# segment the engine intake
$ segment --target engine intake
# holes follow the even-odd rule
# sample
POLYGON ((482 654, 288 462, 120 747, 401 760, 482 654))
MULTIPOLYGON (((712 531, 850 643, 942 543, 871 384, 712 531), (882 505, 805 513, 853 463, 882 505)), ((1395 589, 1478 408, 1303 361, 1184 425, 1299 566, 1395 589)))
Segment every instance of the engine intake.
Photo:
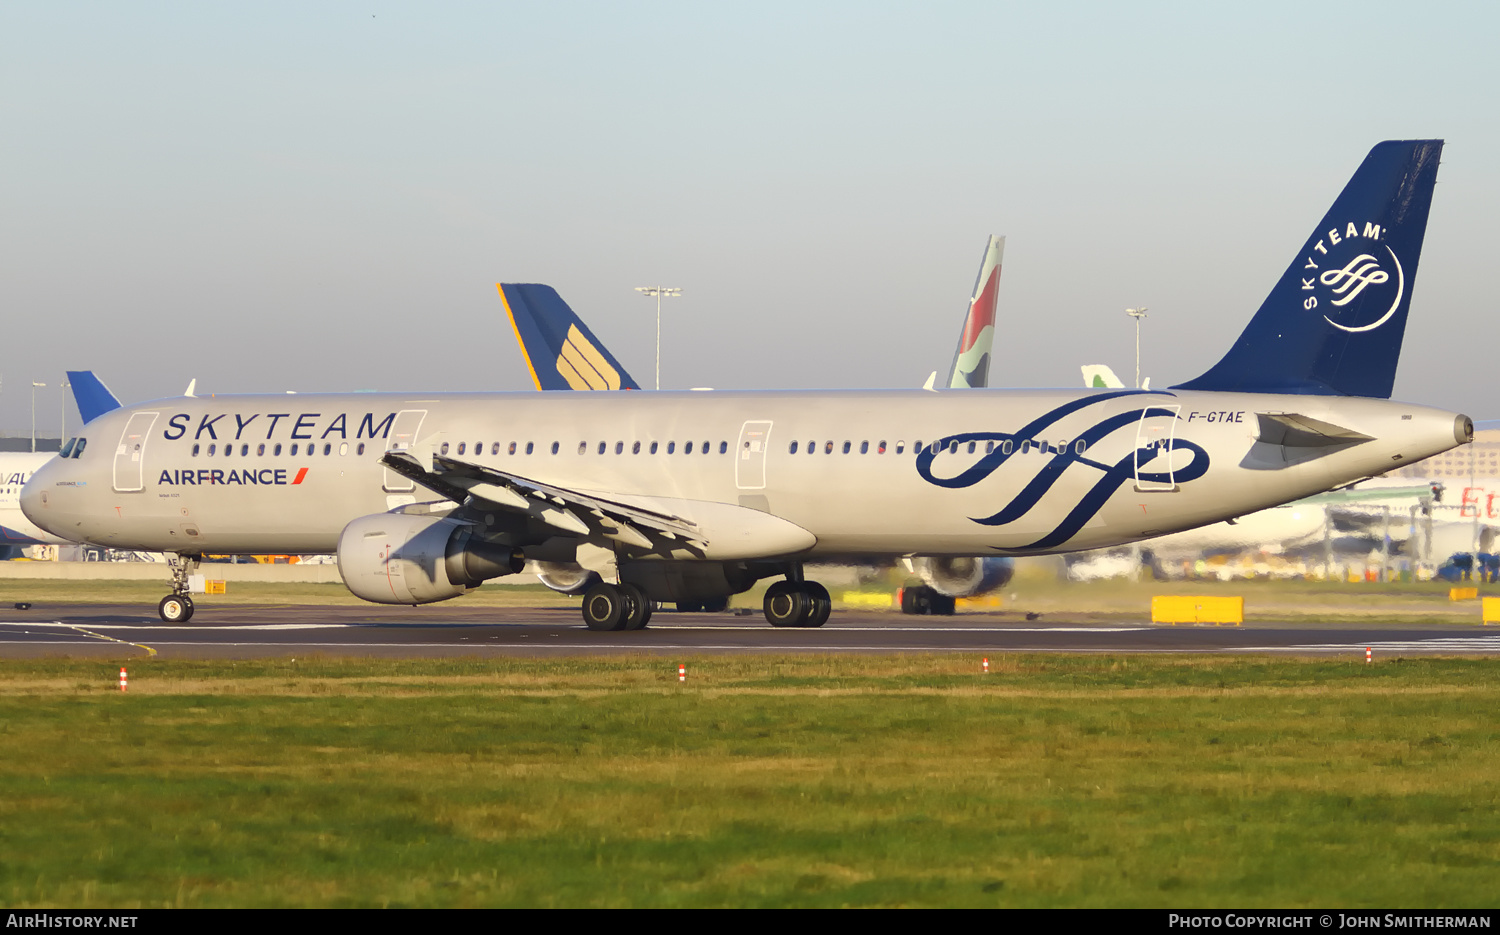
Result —
POLYGON ((337 556, 340 573, 348 589, 363 600, 388 604, 416 604, 436 602, 459 596, 486 580, 519 572, 524 566, 524 559, 515 547, 485 540, 475 535, 476 526, 446 517, 392 513, 365 516, 348 523, 340 537, 337 556))
POLYGON ((914 563, 915 570, 925 584, 941 594, 950 597, 968 597, 988 592, 1004 586, 1013 576, 1013 562, 1010 558, 988 557, 918 557, 914 563))

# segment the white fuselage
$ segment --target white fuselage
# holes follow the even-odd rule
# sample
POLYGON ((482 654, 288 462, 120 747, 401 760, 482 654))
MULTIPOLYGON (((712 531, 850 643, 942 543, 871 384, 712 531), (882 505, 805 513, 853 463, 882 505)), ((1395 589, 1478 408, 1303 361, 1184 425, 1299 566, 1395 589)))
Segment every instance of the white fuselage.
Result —
POLYGON ((37 470, 22 499, 27 516, 52 534, 118 548, 188 552, 329 552, 350 520, 415 501, 442 499, 385 468, 379 460, 389 447, 407 448, 421 460, 440 454, 570 490, 646 505, 669 499, 691 521, 694 503, 703 506, 709 549, 738 514, 718 504, 771 515, 809 532, 816 542, 795 556, 1032 554, 1104 547, 1215 522, 1306 496, 1444 451, 1460 443, 1462 416, 1429 408, 1366 398, 1154 391, 977 390, 905 391, 227 396, 171 399, 119 409, 87 425, 85 454, 37 470), (1300 450, 1259 442, 1257 413, 1294 413, 1368 437, 1368 441, 1300 450))

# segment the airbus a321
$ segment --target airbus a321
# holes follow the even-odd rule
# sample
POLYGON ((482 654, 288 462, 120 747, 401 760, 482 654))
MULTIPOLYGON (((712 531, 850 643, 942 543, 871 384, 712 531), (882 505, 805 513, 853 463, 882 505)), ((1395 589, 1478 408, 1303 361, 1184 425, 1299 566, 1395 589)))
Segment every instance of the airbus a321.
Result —
POLYGON ((173 399, 123 408, 90 422, 81 456, 56 459, 36 472, 21 495, 27 517, 56 536, 120 548, 168 552, 175 579, 158 612, 169 622, 191 618, 186 579, 203 553, 336 552, 342 577, 353 594, 378 603, 418 604, 458 597, 486 580, 519 571, 526 560, 571 561, 582 545, 610 550, 615 565, 583 598, 583 620, 594 630, 639 629, 649 621, 651 601, 702 601, 744 591, 759 579, 778 577, 764 596, 764 616, 775 626, 819 626, 830 614, 828 591, 802 575, 803 562, 936 555, 1030 555, 1107 547, 1224 520, 1369 477, 1471 441, 1473 424, 1465 415, 1389 400, 1438 167, 1442 141, 1393 141, 1373 148, 1227 354, 1202 376, 1170 389, 257 395, 173 399))

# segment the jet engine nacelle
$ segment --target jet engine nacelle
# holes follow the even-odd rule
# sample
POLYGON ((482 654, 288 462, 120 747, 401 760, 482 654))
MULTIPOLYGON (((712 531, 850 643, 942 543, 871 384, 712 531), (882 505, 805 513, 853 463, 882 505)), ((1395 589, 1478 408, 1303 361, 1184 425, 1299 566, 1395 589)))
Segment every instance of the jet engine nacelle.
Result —
POLYGON ((419 604, 445 600, 459 596, 488 579, 518 572, 524 567, 524 559, 514 547, 486 541, 475 535, 476 526, 440 516, 384 513, 358 518, 347 525, 340 536, 337 557, 340 573, 348 589, 363 600, 388 604, 419 604))
POLYGON ((1014 570, 1012 560, 1008 558, 988 557, 921 557, 914 560, 914 568, 924 583, 942 595, 957 598, 986 593, 1001 587, 1010 581, 1014 570))
POLYGON ((584 568, 579 564, 571 562, 555 562, 539 561, 532 563, 531 568, 542 584, 554 591, 570 595, 581 595, 603 579, 598 573, 584 568))

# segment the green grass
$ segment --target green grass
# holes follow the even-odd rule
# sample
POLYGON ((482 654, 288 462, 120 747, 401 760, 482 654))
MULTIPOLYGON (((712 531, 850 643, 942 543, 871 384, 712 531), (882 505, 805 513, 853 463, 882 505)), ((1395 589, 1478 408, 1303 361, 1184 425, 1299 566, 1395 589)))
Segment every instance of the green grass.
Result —
POLYGON ((114 689, 120 661, 9 661, 0 669, 0 900, 9 907, 306 906, 842 906, 1476 907, 1492 905, 1500 841, 1500 744, 1493 726, 1500 695, 1495 662, 1476 660, 1315 661, 1206 658, 993 656, 987 677, 974 656, 714 657, 687 660, 689 682, 677 683, 675 661, 644 659, 198 662, 130 659, 131 692, 114 689))

